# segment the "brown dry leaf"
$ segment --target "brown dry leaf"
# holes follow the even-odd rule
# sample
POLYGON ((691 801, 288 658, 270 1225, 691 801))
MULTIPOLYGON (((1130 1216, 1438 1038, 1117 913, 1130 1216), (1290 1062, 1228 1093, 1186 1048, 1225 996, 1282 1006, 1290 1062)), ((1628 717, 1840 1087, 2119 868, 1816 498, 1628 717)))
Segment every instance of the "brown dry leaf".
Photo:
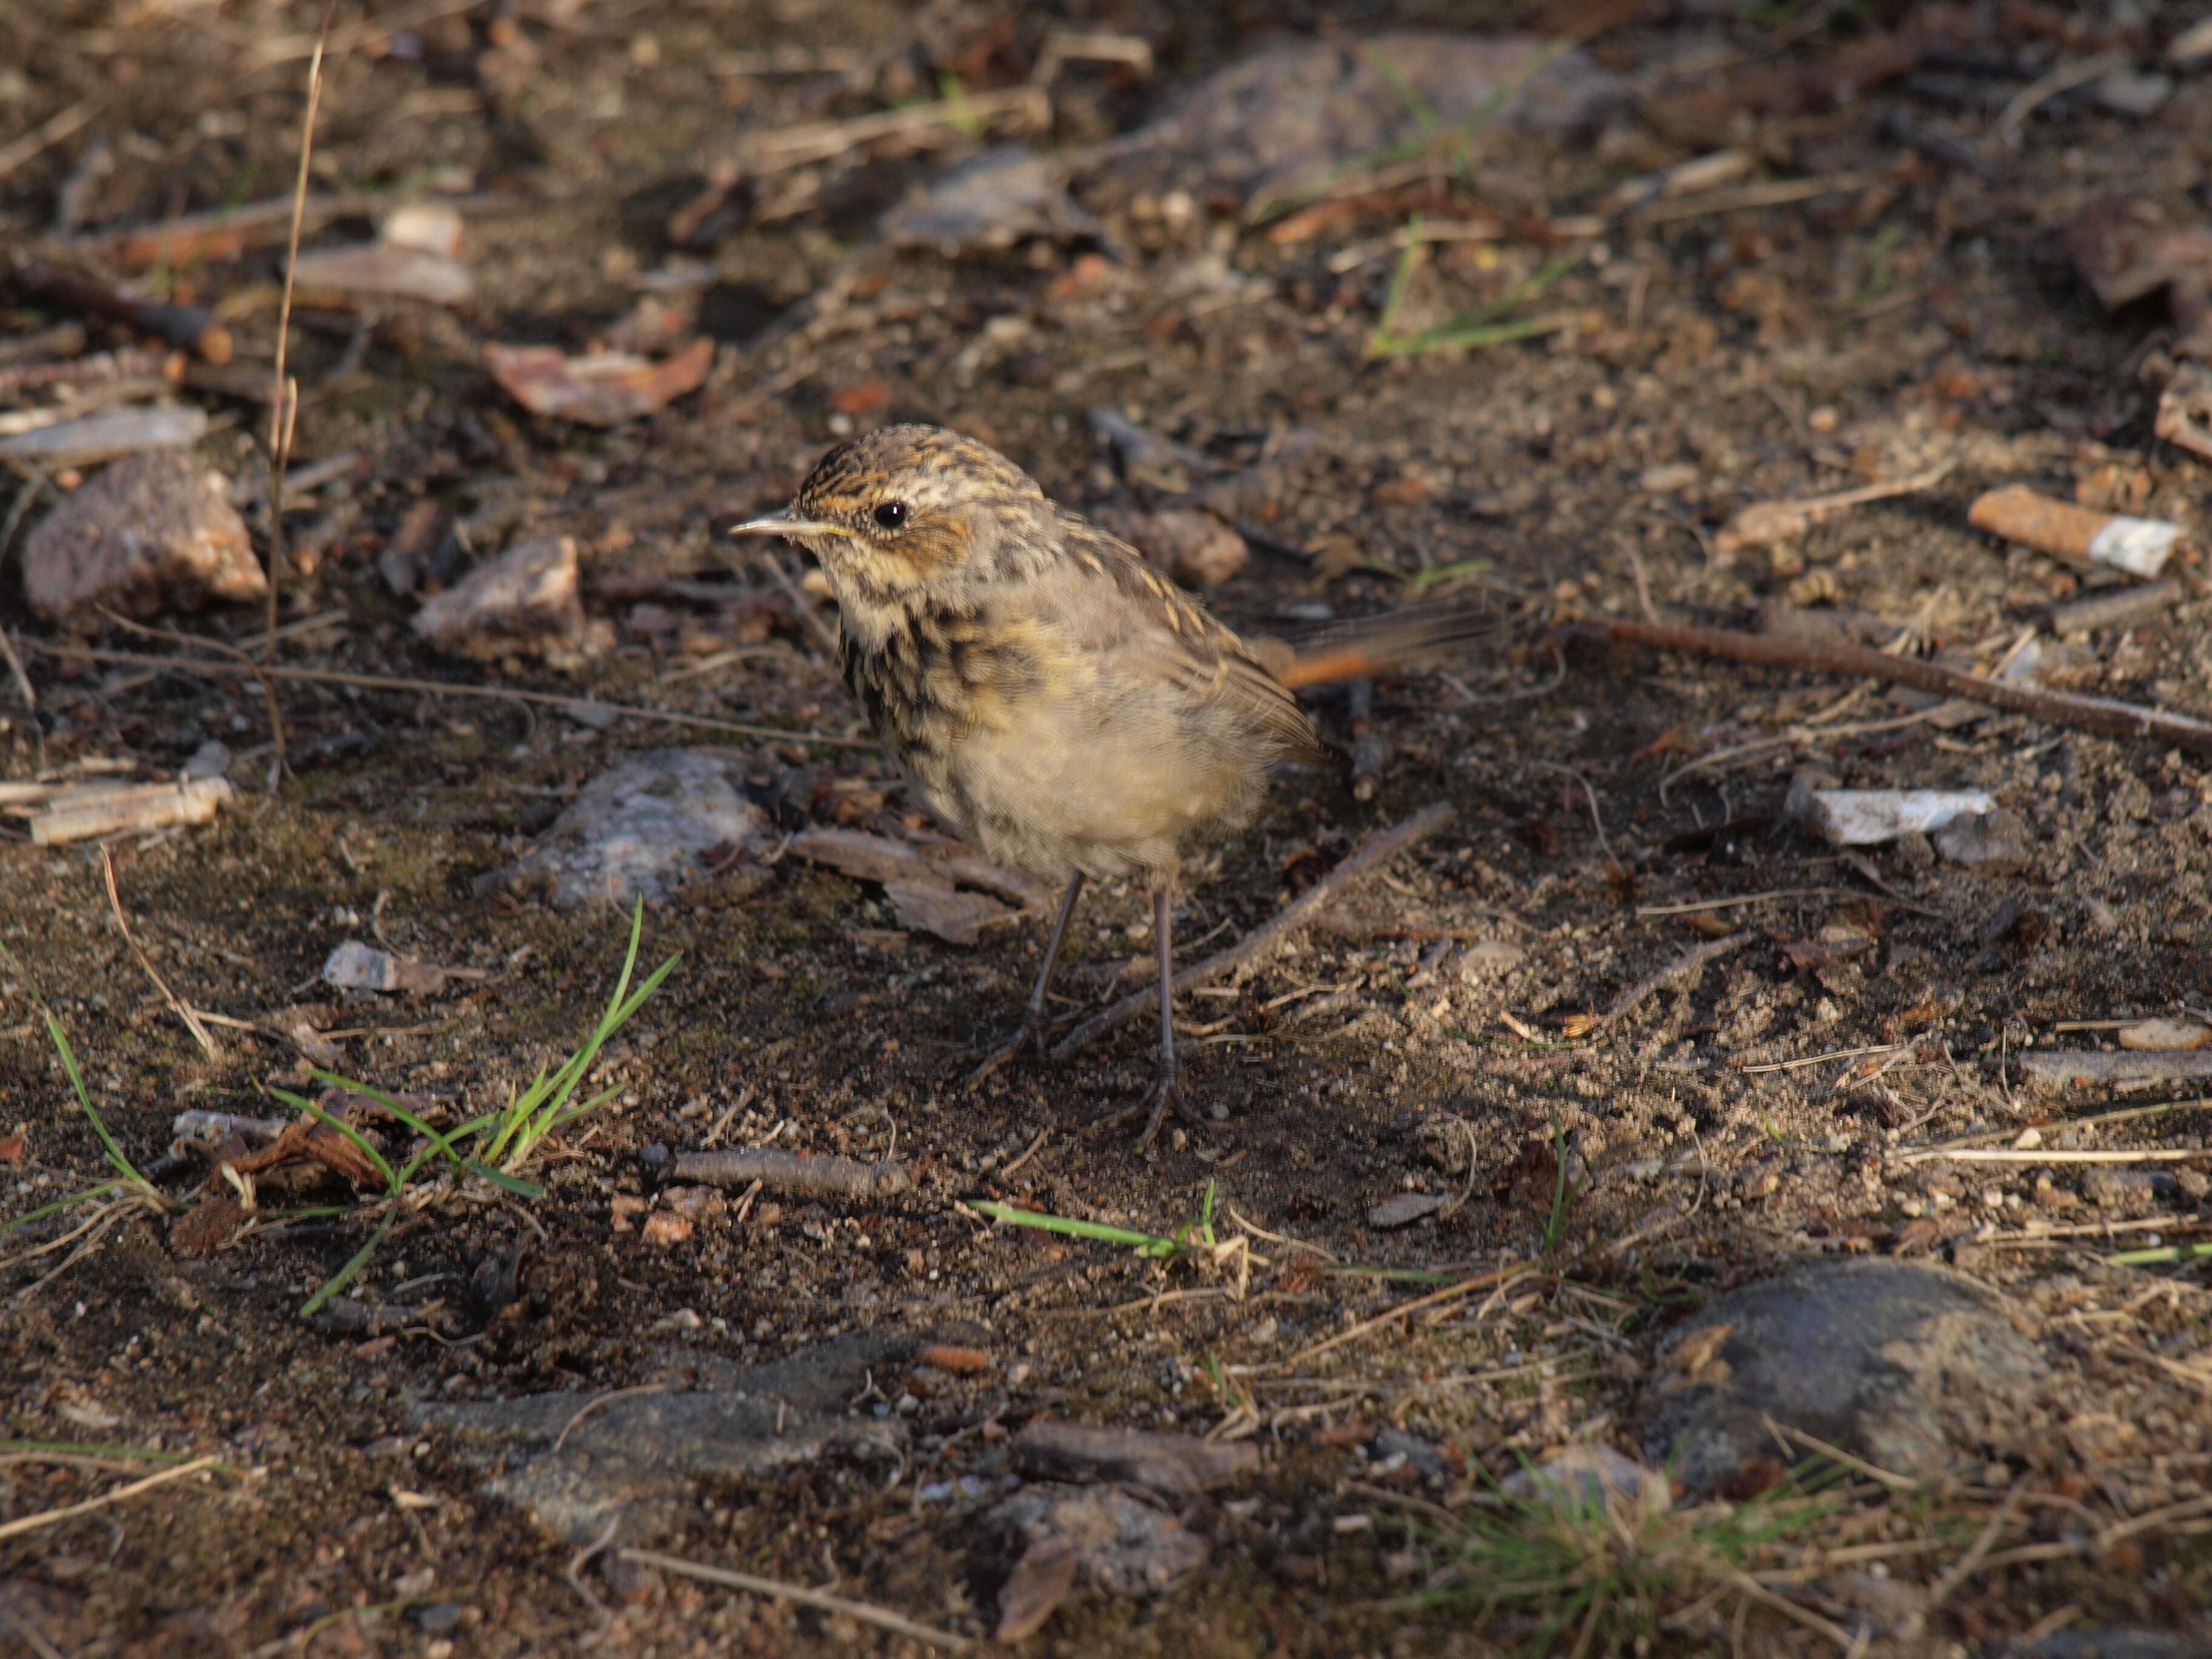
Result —
POLYGON ((26 1137, 19 1131, 0 1139, 0 1164, 12 1164, 21 1162, 26 1149, 26 1137))
POLYGON ((673 356, 655 363, 623 353, 601 352, 571 357, 553 347, 485 346, 485 366, 504 390, 532 413, 608 428, 654 412, 699 386, 710 366, 714 349, 711 339, 702 337, 673 356))
POLYGON ((1778 939, 1775 941, 1784 955, 1797 970, 1808 975, 1816 975, 1833 964, 1834 955, 1830 950, 1814 941, 1778 939))
POLYGON ((1018 1642, 1039 1631, 1073 1587, 1079 1558, 1074 1546, 1066 1538, 1049 1534, 1031 1544, 1017 1564, 999 1593, 1000 1617, 994 1636, 1000 1643, 1018 1642))
POLYGON ((884 885, 901 927, 927 932, 954 945, 974 945, 983 925, 1017 914, 1011 907, 979 892, 956 890, 948 886, 893 881, 884 885))
POLYGON ((184 1257, 198 1259, 211 1255, 246 1223, 250 1214, 233 1193, 227 1191, 210 1193, 173 1224, 170 1237, 171 1248, 184 1257))

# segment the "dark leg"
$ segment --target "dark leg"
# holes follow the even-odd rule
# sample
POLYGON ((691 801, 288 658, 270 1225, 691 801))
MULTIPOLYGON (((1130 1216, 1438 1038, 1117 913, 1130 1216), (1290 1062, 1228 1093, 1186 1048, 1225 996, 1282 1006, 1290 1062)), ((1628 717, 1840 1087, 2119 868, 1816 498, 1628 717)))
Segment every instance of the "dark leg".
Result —
POLYGON ((1011 1058, 1034 1036, 1042 1052, 1049 1025, 1046 1012, 1048 989, 1079 896, 1085 879, 1079 870, 1071 878, 1046 946, 1041 969, 1030 997, 1024 1018, 1011 1036, 996 1048, 967 1079, 963 1091, 972 1091, 1011 1058))
POLYGON ((1168 1106, 1177 1099, 1178 1069, 1174 1042, 1173 1010, 1174 956, 1171 934, 1172 907, 1170 893, 1164 886, 1153 893, 1154 925, 1158 957, 1161 1028, 1158 1074, 1145 1101, 1151 1108, 1146 1125, 1134 1146, 1140 1151, 1156 1138, 1168 1106))

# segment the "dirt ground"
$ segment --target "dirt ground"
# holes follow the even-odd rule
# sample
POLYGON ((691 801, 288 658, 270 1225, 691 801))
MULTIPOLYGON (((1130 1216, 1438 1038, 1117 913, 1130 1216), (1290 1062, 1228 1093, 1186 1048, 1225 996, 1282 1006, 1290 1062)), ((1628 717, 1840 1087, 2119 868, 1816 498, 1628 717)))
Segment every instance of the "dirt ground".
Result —
MULTIPOLYGON (((1712 1297, 1817 1256, 1947 1263, 2000 1291, 2061 1378, 2063 1403, 1909 1498, 1863 1481, 1793 1547, 1828 1624, 1891 1586, 1911 1607, 1853 1652, 1993 1653, 2033 1628, 2180 1627, 2212 1591, 2203 1534, 2212 1322, 2201 1263, 2112 1260, 2203 1237, 2203 1103, 2187 1084, 2039 1093, 2017 1060, 2212 1006, 2212 761, 1929 698, 1680 655, 1559 647, 1579 617, 1666 618, 1887 640, 1989 669, 2035 633, 2040 683, 2182 711, 2212 711, 2212 601, 2051 633, 2051 611, 2110 581, 1970 528, 1967 505, 2008 482, 2198 527, 2203 464, 2153 433, 2160 377, 2174 368, 2156 297, 2108 314, 2075 271, 2063 228, 2114 192, 2203 210, 2212 97, 2188 68, 2154 113, 2063 91, 2003 142, 2006 101, 2051 67, 2162 45, 2195 18, 2175 7, 1552 7, 1631 91, 1594 131, 1561 138, 1486 125, 1462 159, 1437 149, 1427 222, 1494 226, 1430 245, 1400 293, 1396 237, 1417 207, 1402 181, 1291 234, 1202 191, 1155 191, 1073 168, 1090 227, 954 255, 874 240, 915 183, 988 140, 994 117, 947 142, 858 143, 801 167, 716 172, 748 135, 1019 88, 1055 29, 1145 43, 1134 62, 1073 61, 1051 82, 1048 130, 1014 135, 1079 158, 1263 41, 1530 21, 1493 8, 647 1, 340 6, 313 173, 321 191, 441 190, 463 203, 472 297, 448 305, 301 297, 296 466, 354 457, 294 496, 280 663, 346 675, 587 696, 709 722, 693 727, 333 682, 277 686, 290 771, 273 791, 261 690, 210 653, 23 605, 12 574, 0 616, 21 650, 37 709, 0 692, 0 778, 33 779, 98 758, 169 774, 210 738, 229 746, 237 799, 213 823, 87 846, 0 840, 0 1173, 11 1215, 102 1181, 102 1149, 76 1105, 31 988, 65 1026, 94 1103, 172 1212, 113 1195, 6 1236, 0 1511, 82 1503, 182 1455, 212 1470, 34 1530, 0 1525, 0 1652, 92 1654, 925 1651, 916 1638, 668 1575, 578 1567, 514 1511, 422 1405, 686 1383, 884 1328, 939 1334, 989 1359, 872 1377, 854 1413, 902 1434, 895 1468, 838 1451, 775 1474, 702 1479, 659 1547, 988 1638, 1017 1548, 991 1513, 1002 1442, 1040 1415, 1221 1437, 1257 1446, 1260 1472, 1200 1501, 1204 1570, 1157 1596, 1077 1589, 1027 1650, 1071 1655, 1545 1651, 1553 1639, 1524 1604, 1453 1599, 1456 1516, 1489 1476, 1578 1440, 1644 1456, 1641 1386, 1655 1341, 1712 1297), (534 1164, 532 1198, 428 1180, 346 1294, 425 1311, 396 1332, 311 1325, 301 1305, 369 1237, 331 1181, 197 1256, 179 1246, 204 1158, 171 1159, 187 1109, 267 1116, 307 1073, 282 1030, 297 1016, 335 1041, 335 1070, 426 1098, 437 1121, 490 1109, 576 1048, 621 965, 624 921, 480 882, 617 760, 675 741, 738 757, 779 831, 921 827, 793 597, 713 532, 780 504, 836 437, 901 417, 953 425, 1006 449, 1058 498, 1086 510, 1152 504, 1163 493, 1116 465, 1086 417, 1110 410, 1250 483, 1250 562, 1208 601, 1260 631, 1437 598, 1482 599, 1499 621, 1481 648, 1382 683, 1375 786, 1292 777, 1245 833, 1193 859, 1176 918, 1187 961, 1266 921, 1367 836, 1439 800, 1451 823, 1234 987, 1185 999, 1195 1120, 1135 1152, 1103 1127, 1150 1078, 1143 1022, 1056 1066, 1024 1058, 971 1096, 957 1083, 1018 1016, 1042 944, 1030 917, 963 948, 902 926, 878 886, 792 857, 713 860, 674 902, 648 908, 641 959, 681 956, 592 1086, 619 1091, 534 1164), (533 534, 574 537, 604 650, 474 664, 431 652, 378 561, 432 505, 431 586, 533 534), (487 342, 586 347, 706 333, 714 365, 698 391, 611 430, 530 416, 487 373, 487 342), (2019 856, 1968 868, 1915 838, 1846 854, 1788 818, 1803 769, 1861 787, 1989 790, 2027 826, 2019 856), (669 1152, 739 1146, 895 1157, 919 1173, 881 1200, 761 1195, 654 1230, 669 1152), (1723 187, 1825 181, 1772 205, 1608 204, 1622 183, 1726 147, 1750 170, 1723 187), (1745 506, 1949 469, 1798 536, 1731 554, 1715 536, 1745 506), (468 973, 429 993, 349 995, 317 981, 348 938, 468 973), (1402 333, 1493 303, 1547 320, 1529 338, 1399 356, 1369 347, 1384 312, 1402 333), (974 1206, 1222 1239, 1165 1261, 992 1224, 974 1206), (1714 937, 1749 938, 1610 1018, 1620 994, 1714 937), (135 951, 178 996, 233 1022, 204 1054, 135 951), (1928 1148, 2045 1149, 2049 1163, 1915 1160, 1928 1148), (1363 1323, 1472 1276, 1504 1286, 1363 1323), (1849 66, 1911 42, 1913 63, 1855 84, 1849 66), (1407 1225, 1375 1207, 1408 1193, 1444 1201, 1407 1225)), ((0 239, 24 246, 282 197, 319 8, 276 0, 0 0, 0 136, 95 101, 88 120, 0 175, 0 239)), ((1814 1653, 1834 1644, 1771 1603, 1698 1580, 1583 1650, 1814 1653)), ((276 343, 282 236, 118 275, 220 311, 248 365, 276 343)), ((1145 981, 1142 896, 1094 889, 1058 987, 1069 1022, 1145 981)), ((266 483, 261 403, 196 386, 216 467, 266 483)), ((152 624, 257 640, 257 607, 152 624)), ((21 287, 0 295, 10 334, 62 316, 21 287)), ((1348 743, 1342 691, 1310 706, 1348 743)))

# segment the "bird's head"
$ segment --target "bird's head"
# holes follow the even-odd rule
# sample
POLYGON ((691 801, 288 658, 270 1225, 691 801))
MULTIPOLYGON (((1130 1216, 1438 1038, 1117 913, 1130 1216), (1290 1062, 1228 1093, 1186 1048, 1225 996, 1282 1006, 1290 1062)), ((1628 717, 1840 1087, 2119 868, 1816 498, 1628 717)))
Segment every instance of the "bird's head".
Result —
POLYGON ((1005 550, 1044 501, 1039 485, 1023 471, 989 447, 944 428, 923 424, 891 425, 848 441, 826 453, 800 488, 790 507, 737 526, 732 534, 781 534, 805 546, 821 562, 842 597, 851 590, 886 598, 959 579, 1005 550))

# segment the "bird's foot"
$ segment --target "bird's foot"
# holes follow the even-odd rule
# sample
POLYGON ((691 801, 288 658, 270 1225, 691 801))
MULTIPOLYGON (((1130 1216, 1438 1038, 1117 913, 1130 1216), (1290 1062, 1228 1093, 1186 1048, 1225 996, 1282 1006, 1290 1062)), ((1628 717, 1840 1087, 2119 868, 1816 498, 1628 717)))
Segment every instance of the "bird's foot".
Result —
POLYGON ((1034 1013, 1027 1016, 1010 1035, 989 1052, 965 1079, 961 1092, 971 1093, 1004 1065, 1018 1055, 1025 1045, 1034 1041, 1041 1058, 1047 1051, 1049 1034, 1048 1020, 1034 1013))
POLYGON ((1133 1150, 1143 1151, 1156 1139, 1168 1110, 1172 1104, 1180 1116, 1189 1117, 1188 1106, 1182 1097, 1178 1069, 1171 1065, 1163 1068, 1141 1100, 1127 1115, 1149 1110, 1145 1127, 1133 1144, 1133 1150))

